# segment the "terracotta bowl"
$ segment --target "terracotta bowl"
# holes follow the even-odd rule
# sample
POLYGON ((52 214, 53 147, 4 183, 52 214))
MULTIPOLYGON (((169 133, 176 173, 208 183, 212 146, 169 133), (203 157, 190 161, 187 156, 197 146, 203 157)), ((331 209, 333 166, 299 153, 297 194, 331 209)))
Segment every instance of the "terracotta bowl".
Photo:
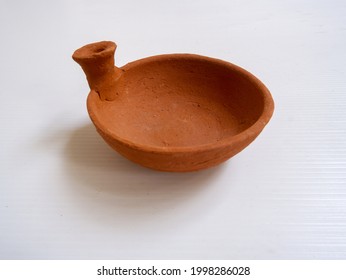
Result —
POLYGON ((114 54, 117 44, 107 41, 87 45, 75 51, 72 58, 84 69, 91 90, 87 102, 88 112, 98 132, 108 144, 123 156, 134 162, 156 170, 181 172, 198 170, 214 166, 225 161, 241 151, 257 137, 271 118, 274 108, 273 100, 269 91, 258 79, 245 70, 233 64, 217 59, 191 54, 172 54, 160 55, 137 60, 119 68, 114 65, 114 54))

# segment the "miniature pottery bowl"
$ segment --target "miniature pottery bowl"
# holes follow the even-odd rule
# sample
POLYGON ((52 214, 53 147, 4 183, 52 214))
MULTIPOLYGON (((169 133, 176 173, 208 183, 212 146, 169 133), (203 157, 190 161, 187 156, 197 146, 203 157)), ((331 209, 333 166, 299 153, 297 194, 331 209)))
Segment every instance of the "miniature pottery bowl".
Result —
POLYGON ((88 97, 87 104, 89 115, 98 132, 109 145, 123 156, 134 162, 156 170, 182 172, 204 169, 220 164, 241 151, 257 137, 271 118, 274 108, 274 102, 268 89, 252 74, 233 64, 217 59, 191 54, 172 54, 160 55, 137 60, 119 68, 114 65, 114 54, 117 44, 107 41, 103 41, 84 46, 74 52, 73 58, 84 70, 91 90, 88 97))

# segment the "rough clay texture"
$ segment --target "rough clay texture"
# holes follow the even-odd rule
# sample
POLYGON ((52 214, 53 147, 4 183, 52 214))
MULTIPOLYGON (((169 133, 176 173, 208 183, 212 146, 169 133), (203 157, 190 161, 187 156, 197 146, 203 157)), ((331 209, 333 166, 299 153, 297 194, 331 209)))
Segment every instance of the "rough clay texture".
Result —
POLYGON ((105 41, 87 45, 74 52, 73 59, 80 64, 84 71, 91 89, 87 102, 89 114, 97 130, 107 143, 125 157, 144 166, 158 170, 183 172, 198 170, 217 165, 238 153, 254 140, 271 118, 274 108, 272 97, 266 87, 250 73, 239 67, 225 61, 191 54, 175 54, 154 56, 136 61, 119 68, 114 66, 114 53, 117 46, 112 42, 105 41))

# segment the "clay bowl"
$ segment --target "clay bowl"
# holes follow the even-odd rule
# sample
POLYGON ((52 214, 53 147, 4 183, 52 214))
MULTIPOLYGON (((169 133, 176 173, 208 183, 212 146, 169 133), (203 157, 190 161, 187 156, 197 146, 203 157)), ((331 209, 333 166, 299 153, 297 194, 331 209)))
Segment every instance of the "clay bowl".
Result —
POLYGON ((270 92, 258 79, 245 70, 233 64, 217 59, 191 54, 174 54, 160 55, 137 60, 119 68, 114 65, 114 54, 117 44, 107 41, 87 45, 75 51, 72 58, 84 69, 91 90, 87 100, 88 112, 98 132, 108 144, 123 156, 134 162, 156 170, 182 172, 204 169, 220 164, 238 153, 251 143, 261 132, 272 116, 274 105, 270 92))

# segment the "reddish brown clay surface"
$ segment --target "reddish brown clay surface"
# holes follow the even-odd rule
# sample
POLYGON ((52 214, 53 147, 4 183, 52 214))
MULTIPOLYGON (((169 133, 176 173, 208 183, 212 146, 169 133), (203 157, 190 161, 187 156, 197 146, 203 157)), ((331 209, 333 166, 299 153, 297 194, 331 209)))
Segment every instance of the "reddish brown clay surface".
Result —
POLYGON ((260 81, 247 71, 235 65, 221 60, 190 54, 172 54, 155 56, 132 62, 120 68, 114 66, 114 53, 117 46, 112 42, 104 41, 87 45, 75 51, 72 58, 80 64, 86 75, 91 90, 89 94, 87 104, 90 117, 100 134, 108 144, 125 157, 144 166, 159 170, 180 172, 198 170, 214 166, 230 158, 242 150, 256 138, 271 118, 274 108, 273 100, 268 90, 260 81))

